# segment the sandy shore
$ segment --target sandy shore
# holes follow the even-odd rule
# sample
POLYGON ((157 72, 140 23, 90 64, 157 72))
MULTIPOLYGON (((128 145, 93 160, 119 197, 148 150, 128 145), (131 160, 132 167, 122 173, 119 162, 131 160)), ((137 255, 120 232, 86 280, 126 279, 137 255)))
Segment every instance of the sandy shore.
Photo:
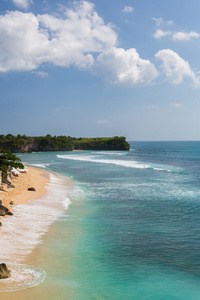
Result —
MULTIPOLYGON (((31 236, 31 232, 33 228, 33 237, 38 234, 37 226, 34 225, 38 217, 39 221, 47 215, 47 225, 45 225, 45 218, 41 225, 44 226, 49 226, 48 215, 52 214, 51 220, 56 219, 56 214, 59 216, 65 209, 61 201, 67 198, 72 186, 72 180, 46 171, 46 170, 29 167, 26 168, 28 169, 27 173, 21 173, 19 176, 12 179, 12 183, 16 188, 6 188, 5 191, 0 191, 0 198, 5 206, 9 207, 10 201, 13 201, 14 205, 23 204, 28 204, 27 208, 29 207, 28 200, 39 199, 35 201, 30 201, 30 212, 33 212, 33 223, 22 220, 22 242, 24 241, 23 236, 23 232, 27 238, 26 231, 30 232, 30 238, 29 242, 33 240, 31 236), (47 192, 42 203, 47 202, 48 213, 40 211, 39 217, 33 207, 38 207, 32 204, 38 201, 45 194, 46 190, 45 185, 47 188, 47 192), (28 187, 34 187, 37 191, 28 191, 28 187), (28 225, 25 229, 23 226, 23 221, 28 225), (53 181, 52 176, 56 176, 56 182, 53 181), (36 227, 36 231, 34 231, 34 227, 36 227), (58 195, 61 190, 60 196, 58 195)), ((55 292, 48 283, 49 282, 45 280, 44 284, 40 284, 33 288, 27 288, 22 290, 14 291, 7 293, 0 291, 0 299, 11 300, 20 300, 24 299, 28 300, 43 299, 49 299, 55 292)), ((24 255, 23 259, 20 263, 30 266, 38 266, 45 270, 48 266, 45 268, 43 260, 49 250, 45 248, 46 246, 38 242, 37 237, 33 244, 33 247, 28 255, 24 255), (40 249, 44 247, 45 251, 40 249)), ((13 240, 13 235, 19 239, 17 235, 21 229, 19 222, 16 231, 6 232, 6 227, 8 219, 6 220, 2 216, 0 220, 3 226, 0 229, 5 236, 5 240, 7 243, 7 237, 10 236, 8 243, 8 248, 10 247, 9 240, 13 240)), ((13 247, 16 251, 10 252, 14 257, 19 254, 19 250, 24 247, 24 243, 19 246, 18 244, 18 240, 14 240, 13 247)), ((44 234, 43 238, 44 240, 51 236, 51 232, 47 231, 42 228, 44 234)), ((17 213, 14 210, 14 216, 7 216, 11 222, 16 217, 17 213)), ((20 232, 19 241, 21 238, 21 234, 20 232)), ((11 279, 12 277, 12 268, 11 271, 11 279)), ((41 241, 41 236, 38 237, 41 241)))
MULTIPOLYGON (((36 199, 42 197, 46 192, 46 187, 50 180, 49 178, 50 174, 45 170, 32 167, 27 166, 27 173, 22 173, 17 177, 12 177, 11 183, 16 187, 10 189, 6 184, 0 186, 3 186, 3 190, 0 190, 0 200, 2 200, 2 204, 8 208, 12 211, 12 206, 9 204, 12 200, 13 205, 24 204, 28 204, 28 200, 36 199), (28 191, 29 187, 34 187, 36 191, 28 191)), ((16 296, 16 293, 6 294, 8 293, 0 293, 0 298, 7 300, 8 299, 24 299, 16 296)), ((14 218, 11 216, 4 216, 6 217, 0 216, 0 220, 4 228, 4 218, 14 218)), ((10 177, 9 180, 10 182, 10 177)), ((19 295, 20 297, 20 292, 19 295)))
POLYGON ((49 174, 46 170, 34 168, 35 167, 29 167, 28 165, 26 173, 22 173, 17 177, 12 176, 12 184, 16 187, 14 188, 10 188, 5 185, 4 186, 4 191, 0 190, 0 199, 5 206, 12 210, 12 206, 10 206, 10 202, 12 201, 14 205, 21 204, 26 204, 28 200, 36 199, 41 197, 46 191, 46 186, 49 181, 49 174), (31 187, 35 187, 35 191, 29 191, 27 190, 31 187))

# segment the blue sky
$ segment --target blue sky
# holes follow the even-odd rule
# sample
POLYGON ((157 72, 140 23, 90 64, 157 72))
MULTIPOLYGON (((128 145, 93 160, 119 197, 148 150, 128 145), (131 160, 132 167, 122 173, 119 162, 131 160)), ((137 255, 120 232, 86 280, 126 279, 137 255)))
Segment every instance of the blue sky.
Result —
POLYGON ((200 136, 200 25, 199 18, 200 4, 199 0, 150 0, 115 0, 71 1, 1 0, 0 17, 0 120, 1 134, 25 134, 30 136, 51 134, 84 137, 124 135, 129 140, 199 140, 200 136))

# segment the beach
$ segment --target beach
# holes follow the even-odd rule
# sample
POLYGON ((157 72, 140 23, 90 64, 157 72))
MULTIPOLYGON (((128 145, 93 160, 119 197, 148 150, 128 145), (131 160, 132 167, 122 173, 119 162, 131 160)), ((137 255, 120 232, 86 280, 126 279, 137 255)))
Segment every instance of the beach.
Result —
POLYGON ((65 210, 69 204, 68 195, 72 181, 67 178, 54 173, 50 173, 46 170, 28 166, 26 173, 22 173, 17 177, 12 177, 12 184, 16 187, 12 188, 5 187, 4 191, 0 191, 0 198, 3 204, 13 212, 13 216, 6 216, 1 218, 2 227, 0 228, 1 232, 1 248, 0 252, 1 258, 1 263, 6 263, 11 271, 11 278, 0 281, 0 298, 7 299, 35 299, 35 294, 32 295, 32 289, 27 288, 35 286, 44 281, 46 273, 38 264, 40 248, 46 235, 48 236, 49 227, 65 210), (28 191, 29 187, 34 187, 35 191, 28 191))
MULTIPOLYGON (((27 166, 27 171, 25 172, 19 173, 21 174, 16 177, 17 176, 12 176, 12 183, 15 187, 14 188, 10 188, 9 189, 7 185, 4 185, 4 191, 0 190, 0 200, 2 200, 2 203, 12 211, 12 207, 10 204, 11 200, 12 201, 14 205, 23 204, 27 204, 29 199, 30 200, 39 198, 46 193, 46 186, 49 181, 49 173, 45 170, 29 166, 28 168, 27 166), (35 191, 29 191, 27 190, 31 187, 35 187, 35 191)), ((1 218, 2 223, 3 222, 3 218, 1 218)))
POLYGON ((14 285, 19 290, 0 294, 0 299, 12 300, 59 299, 86 300, 90 299, 131 300, 170 299, 193 300, 200 299, 200 262, 196 259, 200 254, 199 226, 200 196, 199 180, 200 176, 199 161, 200 142, 133 142, 129 152, 115 151, 102 151, 27 153, 18 155, 25 165, 36 166, 48 170, 49 180, 46 185, 46 192, 40 198, 29 200, 27 204, 20 204, 13 206, 13 215, 3 219, 1 230, 1 242, 0 253, 1 261, 13 266, 25 264, 29 274, 39 275, 39 281, 28 282, 24 280, 14 285))

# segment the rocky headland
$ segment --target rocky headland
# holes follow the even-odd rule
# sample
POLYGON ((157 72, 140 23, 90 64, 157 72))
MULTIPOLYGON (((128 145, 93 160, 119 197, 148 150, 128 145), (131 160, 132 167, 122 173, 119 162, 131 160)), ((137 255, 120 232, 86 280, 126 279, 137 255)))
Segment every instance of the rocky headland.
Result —
POLYGON ((23 153, 43 151, 45 152, 50 151, 61 151, 84 150, 114 150, 121 151, 125 150, 125 151, 130 149, 130 146, 126 140, 126 138, 122 136, 109 137, 103 138, 78 138, 67 136, 52 136, 49 134, 45 136, 32 137, 28 137, 24 135, 20 135, 14 136, 11 134, 5 135, 0 135, 0 148, 2 149, 11 151, 13 153, 23 153))

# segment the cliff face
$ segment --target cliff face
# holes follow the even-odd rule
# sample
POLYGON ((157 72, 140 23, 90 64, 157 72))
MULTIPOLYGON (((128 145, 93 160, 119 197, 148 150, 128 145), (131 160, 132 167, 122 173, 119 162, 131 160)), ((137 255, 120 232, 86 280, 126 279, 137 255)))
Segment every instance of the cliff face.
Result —
POLYGON ((31 140, 24 141, 22 140, 17 143, 13 141, 9 141, 1 142, 0 140, 0 148, 3 149, 11 151, 13 153, 22 153, 35 152, 39 151, 39 143, 34 140, 35 139, 29 139, 31 140))
POLYGON ((30 140, 28 140, 26 144, 25 142, 25 145, 19 149, 21 151, 19 152, 18 153, 22 152, 21 153, 35 152, 38 152, 39 150, 39 143, 33 140, 28 141, 30 140))
POLYGON ((25 153, 42 151, 46 152, 51 151, 71 151, 75 149, 78 150, 129 150, 130 146, 126 141, 125 137, 98 138, 73 138, 69 136, 68 137, 64 136, 53 137, 50 135, 43 137, 22 137, 18 135, 17 137, 10 135, 4 136, 0 134, 0 148, 2 149, 9 150, 14 153, 25 153))

